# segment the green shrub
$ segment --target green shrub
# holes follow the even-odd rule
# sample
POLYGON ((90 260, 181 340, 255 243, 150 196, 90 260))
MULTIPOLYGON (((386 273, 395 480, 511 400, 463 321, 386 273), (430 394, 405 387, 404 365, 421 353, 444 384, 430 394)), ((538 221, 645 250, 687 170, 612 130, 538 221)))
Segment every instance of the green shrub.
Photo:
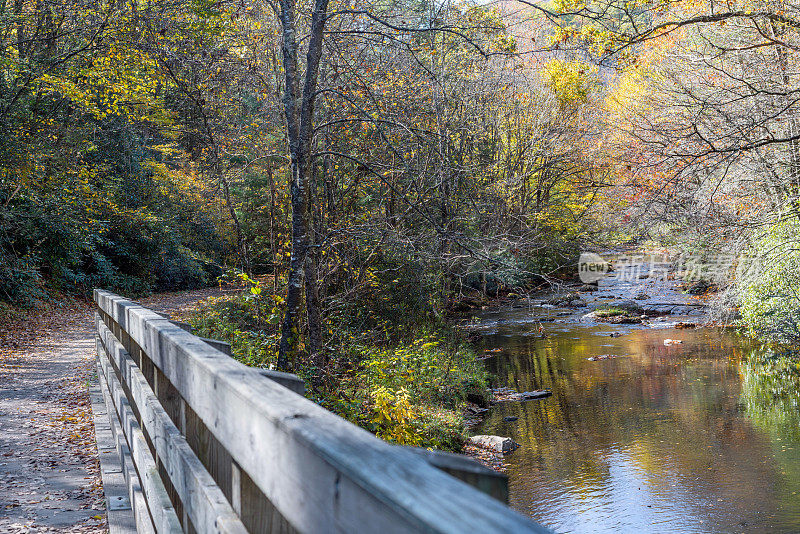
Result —
POLYGON ((460 452, 467 438, 467 433, 462 414, 458 411, 426 406, 421 406, 418 413, 419 431, 421 437, 420 446, 442 450, 460 452))
POLYGON ((357 378, 368 388, 386 387, 395 390, 402 388, 408 389, 415 402, 454 408, 466 400, 466 396, 478 389, 485 389, 485 371, 481 362, 477 361, 473 352, 465 347, 447 346, 443 340, 432 335, 389 349, 378 350, 362 346, 359 356, 361 363, 357 378))
POLYGON ((751 250, 740 258, 737 273, 738 300, 741 323, 750 335, 781 343, 797 343, 800 339, 800 250, 796 241, 800 231, 800 224, 791 219, 774 225, 762 233, 755 236, 751 250))
POLYGON ((406 332, 414 331, 437 320, 441 309, 441 295, 437 288, 438 275, 436 270, 418 258, 400 253, 393 255, 388 251, 377 251, 370 262, 370 266, 364 269, 361 281, 356 281, 345 278, 331 280, 327 293, 333 295, 341 293, 347 295, 344 299, 333 298, 328 301, 328 317, 335 330, 347 332, 358 332, 359 336, 377 343, 396 342, 407 338, 406 332))
POLYGON ((389 433, 393 441, 417 444, 421 446, 453 451, 461 450, 466 434, 460 411, 469 395, 486 396, 487 372, 471 351, 454 341, 448 342, 444 332, 426 336, 408 343, 401 343, 391 347, 378 347, 354 346, 345 351, 352 365, 348 372, 342 374, 317 400, 332 411, 380 435, 388 434, 375 425, 376 395, 384 400, 387 395, 407 395, 408 409, 401 410, 403 417, 394 418, 404 422, 389 433))
POLYGON ((31 307, 40 299, 44 298, 45 294, 42 288, 42 282, 41 275, 37 268, 37 263, 34 258, 28 257, 18 258, 10 254, 3 254, 0 249, 0 299, 22 307, 31 307))
POLYGON ((234 357, 247 365, 261 367, 268 367, 276 363, 279 338, 278 323, 281 315, 280 304, 283 300, 251 293, 247 295, 228 296, 210 299, 194 312, 189 319, 197 335, 213 339, 221 340, 231 344, 234 357))

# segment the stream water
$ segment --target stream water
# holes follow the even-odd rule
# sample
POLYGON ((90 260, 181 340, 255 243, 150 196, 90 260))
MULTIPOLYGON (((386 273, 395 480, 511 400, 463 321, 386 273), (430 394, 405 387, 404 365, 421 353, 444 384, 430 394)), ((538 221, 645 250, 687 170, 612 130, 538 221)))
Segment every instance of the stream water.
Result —
MULTIPOLYGON (((774 380, 752 361, 755 348, 748 340, 717 328, 675 329, 676 321, 698 321, 697 316, 655 318, 644 325, 609 325, 582 318, 590 308, 559 308, 532 301, 523 306, 483 311, 474 318, 486 349, 504 349, 486 362, 498 385, 507 385, 517 390, 552 389, 552 396, 542 400, 498 404, 474 433, 510 436, 522 446, 507 456, 511 506, 558 532, 800 532, 800 422, 797 391, 776 393, 774 380), (664 345, 664 339, 679 339, 683 343, 664 345)), ((697 307, 676 307, 677 303, 691 302, 668 281, 636 281, 627 285, 612 277, 600 281, 600 291, 585 296, 588 306, 644 290, 650 298, 640 301, 646 307, 667 304, 680 313, 700 313, 697 307)))

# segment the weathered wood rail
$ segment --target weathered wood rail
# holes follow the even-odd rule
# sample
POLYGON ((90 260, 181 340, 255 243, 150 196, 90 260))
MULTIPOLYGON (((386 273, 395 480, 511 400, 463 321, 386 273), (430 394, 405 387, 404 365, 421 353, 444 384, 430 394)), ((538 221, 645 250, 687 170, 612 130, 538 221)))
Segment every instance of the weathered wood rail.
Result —
POLYGON ((390 445, 302 397, 303 383, 295 376, 247 367, 225 354, 226 344, 193 336, 185 326, 112 293, 95 289, 97 335, 98 377, 109 415, 114 443, 120 456, 130 504, 138 532, 304 532, 377 532, 383 534, 406 532, 549 532, 501 503, 507 496, 506 478, 464 457, 390 445))

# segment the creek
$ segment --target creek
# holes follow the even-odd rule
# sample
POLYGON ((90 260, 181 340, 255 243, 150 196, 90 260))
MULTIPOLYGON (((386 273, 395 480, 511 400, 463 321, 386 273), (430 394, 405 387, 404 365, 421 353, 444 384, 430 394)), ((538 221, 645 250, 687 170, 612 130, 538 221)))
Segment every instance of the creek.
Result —
POLYGON ((771 359, 746 338, 719 328, 677 329, 678 322, 702 322, 703 307, 678 289, 678 281, 624 277, 620 272, 600 280, 598 291, 581 294, 585 302, 576 307, 550 305, 544 297, 475 313, 474 329, 482 334, 482 349, 503 349, 485 361, 497 384, 521 391, 552 389, 552 396, 539 400, 501 403, 493 407, 474 433, 510 436, 522 446, 505 457, 509 479, 511 506, 558 532, 800 532, 800 422, 798 365, 776 377, 771 359), (584 317, 596 305, 637 296, 645 310, 674 311, 674 315, 648 318, 643 324, 611 325, 584 317))

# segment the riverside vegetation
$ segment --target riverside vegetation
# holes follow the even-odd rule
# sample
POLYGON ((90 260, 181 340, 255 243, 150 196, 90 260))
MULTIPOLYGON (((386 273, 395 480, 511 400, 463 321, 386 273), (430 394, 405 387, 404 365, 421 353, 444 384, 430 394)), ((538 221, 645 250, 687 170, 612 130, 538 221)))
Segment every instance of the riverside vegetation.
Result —
MULTIPOLYGON (((330 350, 338 356, 323 369, 312 368, 299 361, 293 368, 308 384, 308 397, 329 409, 391 442, 459 452, 466 438, 464 409, 467 402, 489 403, 488 373, 461 331, 436 315, 430 302, 419 292, 410 298, 392 298, 391 294, 411 289, 390 284, 375 286, 368 297, 385 303, 383 307, 369 305, 370 300, 358 301, 328 317, 326 327, 330 336, 330 350)), ((249 365, 275 368, 280 338, 279 321, 282 314, 283 298, 263 290, 260 283, 241 272, 237 277, 249 287, 243 293, 209 299, 187 317, 198 335, 223 340, 231 344, 234 357, 249 365)))

